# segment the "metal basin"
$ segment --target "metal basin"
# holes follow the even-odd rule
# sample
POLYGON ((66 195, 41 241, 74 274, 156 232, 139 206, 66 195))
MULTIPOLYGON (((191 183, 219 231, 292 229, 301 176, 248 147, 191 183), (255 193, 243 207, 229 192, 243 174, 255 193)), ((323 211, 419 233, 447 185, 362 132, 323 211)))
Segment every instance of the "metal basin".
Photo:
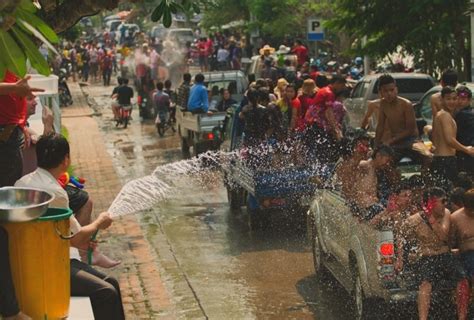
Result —
POLYGON ((42 190, 30 188, 10 187, 0 188, 0 222, 24 222, 33 220, 44 214, 48 208, 49 203, 54 199, 54 195, 42 190))

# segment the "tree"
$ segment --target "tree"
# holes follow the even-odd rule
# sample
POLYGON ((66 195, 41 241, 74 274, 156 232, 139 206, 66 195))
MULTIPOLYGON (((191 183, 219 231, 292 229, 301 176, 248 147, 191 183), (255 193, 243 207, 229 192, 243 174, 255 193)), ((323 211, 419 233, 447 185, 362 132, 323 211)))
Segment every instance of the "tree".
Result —
MULTIPOLYGON (((119 0, 83 0, 78 4, 77 0, 29 0, 0 0, 0 52, 0 79, 4 78, 7 69, 22 77, 27 73, 27 59, 40 74, 49 75, 50 71, 49 66, 39 51, 36 39, 46 44, 52 51, 56 50, 50 43, 57 43, 59 39, 56 34, 72 27, 83 17, 98 14, 101 10, 113 10, 119 5, 119 0), (41 9, 37 13, 37 8, 41 9)), ((163 23, 168 27, 171 23, 171 14, 180 11, 200 11, 199 4, 208 0, 162 0, 151 16, 156 21, 163 18, 163 23)), ((133 0, 137 1, 150 1, 148 0, 133 0)))
POLYGON ((416 61, 421 65, 426 72, 436 76, 440 71, 449 68, 456 68, 464 80, 470 70, 469 29, 469 19, 467 15, 469 4, 468 0, 452 0, 448 1, 432 0, 375 0, 370 2, 362 0, 335 0, 334 5, 334 16, 328 24, 329 28, 355 35, 361 40, 366 35, 368 42, 361 48, 364 53, 377 57, 383 57, 401 47, 408 53, 414 56, 416 61))

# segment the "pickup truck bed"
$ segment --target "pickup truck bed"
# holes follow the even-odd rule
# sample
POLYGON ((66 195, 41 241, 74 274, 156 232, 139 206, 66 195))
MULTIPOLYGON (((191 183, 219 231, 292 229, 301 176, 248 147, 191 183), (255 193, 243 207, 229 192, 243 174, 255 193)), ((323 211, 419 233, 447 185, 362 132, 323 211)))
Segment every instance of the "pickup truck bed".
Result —
POLYGON ((226 116, 226 112, 219 112, 208 115, 209 114, 192 114, 191 112, 178 109, 176 115, 178 132, 179 132, 181 139, 181 145, 183 153, 183 156, 188 157, 189 153, 189 148, 192 147, 196 156, 201 153, 211 150, 218 150, 221 142, 218 132, 220 127, 226 116))

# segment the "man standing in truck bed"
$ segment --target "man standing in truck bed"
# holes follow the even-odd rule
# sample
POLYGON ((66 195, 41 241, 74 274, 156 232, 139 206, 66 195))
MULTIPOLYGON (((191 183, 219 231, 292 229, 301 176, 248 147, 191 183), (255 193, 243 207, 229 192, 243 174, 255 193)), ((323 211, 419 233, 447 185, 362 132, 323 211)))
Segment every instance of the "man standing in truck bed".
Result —
POLYGON ((378 78, 379 91, 381 95, 380 108, 376 131, 376 136, 375 140, 376 144, 385 144, 390 146, 396 151, 396 162, 405 156, 420 159, 420 155, 412 149, 415 142, 419 141, 414 109, 410 101, 404 98, 398 96, 398 89, 394 78, 388 74, 384 74, 378 78))

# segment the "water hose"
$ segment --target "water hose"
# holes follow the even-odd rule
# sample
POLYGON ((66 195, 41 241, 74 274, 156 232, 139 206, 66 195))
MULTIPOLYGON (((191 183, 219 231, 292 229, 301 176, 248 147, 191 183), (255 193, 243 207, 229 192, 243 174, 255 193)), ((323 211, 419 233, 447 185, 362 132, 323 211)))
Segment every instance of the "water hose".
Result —
MULTIPOLYGON (((92 265, 93 249, 89 247, 87 252, 87 256, 88 264, 91 265, 92 265)), ((91 237, 91 241, 95 241, 99 231, 97 230, 91 237)))

